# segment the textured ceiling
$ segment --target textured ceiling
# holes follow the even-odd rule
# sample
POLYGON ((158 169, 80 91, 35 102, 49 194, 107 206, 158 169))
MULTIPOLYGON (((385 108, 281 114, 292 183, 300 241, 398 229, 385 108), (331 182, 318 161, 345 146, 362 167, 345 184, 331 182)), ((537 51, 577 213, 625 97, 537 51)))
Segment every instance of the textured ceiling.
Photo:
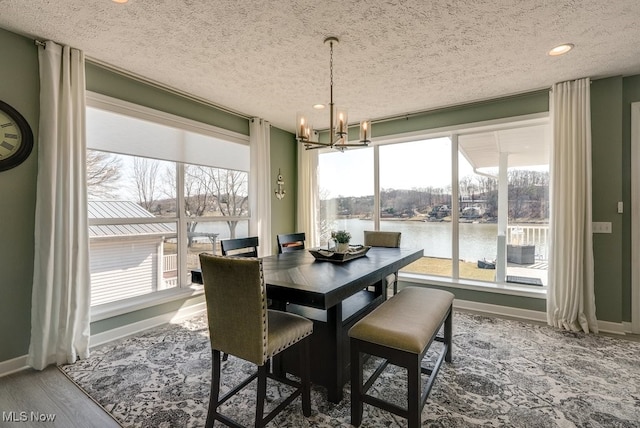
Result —
MULTIPOLYGON (((598 78, 619 75, 640 74, 640 0, 385 0, 270 0, 131 0, 122 6, 109 0, 0 0, 0 27, 41 40, 49 39, 81 49, 89 57, 247 115, 265 118, 278 127, 293 131, 296 111, 309 111, 314 103, 329 103, 329 50, 322 40, 331 34, 341 39, 334 52, 334 98, 336 105, 348 108, 350 123, 365 118, 376 119, 551 87, 556 82, 584 77, 598 78), (576 49, 561 57, 547 57, 547 50, 561 43, 575 43, 576 49)), ((328 127, 328 112, 314 118, 317 129, 328 127)))

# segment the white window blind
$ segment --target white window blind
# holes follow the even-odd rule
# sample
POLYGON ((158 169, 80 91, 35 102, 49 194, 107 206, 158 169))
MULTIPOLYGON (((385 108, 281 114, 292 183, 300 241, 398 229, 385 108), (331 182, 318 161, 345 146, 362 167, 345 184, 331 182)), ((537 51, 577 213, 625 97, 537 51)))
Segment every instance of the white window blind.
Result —
POLYGON ((87 97, 87 146, 91 149, 187 163, 249 172, 249 137, 244 135, 122 101, 91 92, 87 97))

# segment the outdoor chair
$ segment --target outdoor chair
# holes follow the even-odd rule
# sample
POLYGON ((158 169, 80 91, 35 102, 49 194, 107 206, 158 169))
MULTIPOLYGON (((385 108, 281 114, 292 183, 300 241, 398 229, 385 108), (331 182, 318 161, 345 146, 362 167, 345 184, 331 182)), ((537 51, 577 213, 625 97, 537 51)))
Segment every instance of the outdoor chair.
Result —
MULTIPOLYGON (((364 245, 367 246, 379 247, 400 248, 401 232, 381 231, 364 231, 364 245)), ((397 292, 398 271, 389 275, 385 279, 385 290, 392 286, 394 296, 397 292)))
POLYGON ((303 414, 308 417, 311 413, 310 395, 309 348, 309 337, 313 331, 313 324, 310 320, 295 314, 267 309, 266 288, 264 280, 262 260, 257 258, 214 256, 202 252, 200 260, 203 275, 212 355, 212 382, 206 426, 211 428, 216 420, 233 427, 242 427, 238 422, 220 412, 219 407, 257 378, 257 396, 255 414, 255 427, 263 427, 296 398, 301 394, 303 414), (220 356, 223 352, 258 365, 257 372, 220 397, 221 369, 220 356), (285 373, 282 377, 275 377, 270 371, 270 358, 284 351, 297 351, 300 365, 300 381, 287 378, 285 373), (267 378, 274 379, 296 389, 265 417, 264 412, 267 378))
POLYGON ((305 249, 305 241, 306 237, 304 232, 300 233, 285 234, 277 235, 278 249, 278 254, 285 253, 305 249))

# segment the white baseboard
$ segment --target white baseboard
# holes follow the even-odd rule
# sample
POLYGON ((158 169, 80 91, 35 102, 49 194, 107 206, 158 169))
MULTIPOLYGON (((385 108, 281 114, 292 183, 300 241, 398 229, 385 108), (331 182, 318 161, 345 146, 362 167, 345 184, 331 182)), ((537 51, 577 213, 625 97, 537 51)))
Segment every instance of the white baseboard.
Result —
POLYGON ((0 362, 0 377, 1 377, 17 372, 24 370, 28 368, 27 361, 27 354, 22 356, 18 357, 8 360, 0 362))
MULTIPOLYGON (((492 315, 505 316, 525 320, 547 323, 546 312, 536 311, 497 305, 456 299, 454 302, 454 308, 473 311, 492 315)), ((631 323, 620 323, 598 320, 598 328, 600 332, 612 334, 623 335, 627 333, 631 333, 631 323)))
POLYGON ((206 302, 202 302, 195 305, 180 309, 177 313, 169 313, 150 318, 99 333, 90 336, 90 347, 94 347, 111 341, 127 337, 147 330, 159 326, 170 323, 176 323, 196 315, 206 312, 206 302))
POLYGON ((598 324, 599 332, 614 334, 621 335, 625 335, 626 331, 623 322, 619 323, 606 321, 602 321, 598 320, 598 324))
POLYGON ((624 322, 622 323, 624 330, 624 332, 630 334, 634 334, 633 327, 633 323, 631 322, 624 322))

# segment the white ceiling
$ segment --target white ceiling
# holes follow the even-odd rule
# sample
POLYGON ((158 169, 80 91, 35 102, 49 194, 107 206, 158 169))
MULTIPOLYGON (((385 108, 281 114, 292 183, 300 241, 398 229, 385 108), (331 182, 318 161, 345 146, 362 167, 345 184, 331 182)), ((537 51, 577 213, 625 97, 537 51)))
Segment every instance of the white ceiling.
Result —
MULTIPOLYGON (((296 111, 310 111, 313 103, 329 103, 329 51, 323 40, 329 34, 341 38, 334 55, 334 97, 336 105, 347 107, 352 124, 364 118, 377 119, 551 87, 553 83, 588 76, 592 78, 640 74, 640 0, 349 0, 131 0, 122 6, 109 0, 0 0, 0 27, 41 40, 49 39, 84 50, 86 56, 239 112, 269 120, 273 125, 293 132, 296 111), (574 43, 576 48, 563 57, 548 57, 546 52, 560 43, 574 43)), ((326 109, 313 123, 319 129, 329 126, 326 109)))

